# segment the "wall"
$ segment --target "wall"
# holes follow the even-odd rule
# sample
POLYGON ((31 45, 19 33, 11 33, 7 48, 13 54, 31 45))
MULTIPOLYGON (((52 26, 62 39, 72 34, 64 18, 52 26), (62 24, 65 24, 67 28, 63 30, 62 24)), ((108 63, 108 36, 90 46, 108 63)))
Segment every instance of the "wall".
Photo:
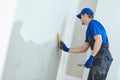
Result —
POLYGON ((42 1, 38 0, 19 0, 17 5, 16 12, 14 20, 14 22, 8 48, 7 53, 5 65, 3 73, 2 80, 56 80, 57 73, 60 59, 61 55, 61 51, 59 50, 58 49, 56 37, 57 32, 59 32, 62 36, 66 28, 66 24, 69 12, 70 12, 72 1, 68 1, 60 0, 62 1, 54 0, 51 1, 47 0, 42 1))
POLYGON ((119 72, 120 68, 120 63, 119 65, 120 58, 119 49, 120 49, 119 45, 120 37, 118 37, 118 34, 120 34, 120 26, 119 28, 120 23, 119 20, 120 22, 119 18, 120 20, 119 16, 120 12, 119 6, 120 8, 120 1, 118 0, 113 0, 115 1, 111 0, 99 0, 96 11, 96 17, 94 17, 100 21, 102 22, 105 27, 107 31, 109 39, 110 46, 110 50, 112 55, 114 59, 111 67, 109 72, 107 80, 120 80, 120 78, 118 78, 120 75, 120 74, 118 74, 120 71, 119 72))
POLYGON ((13 23, 15 12, 16 8, 17 0, 0 0, 0 80, 1 80, 3 70, 4 66, 5 58, 6 58, 6 54, 8 47, 9 40, 10 36, 13 23))

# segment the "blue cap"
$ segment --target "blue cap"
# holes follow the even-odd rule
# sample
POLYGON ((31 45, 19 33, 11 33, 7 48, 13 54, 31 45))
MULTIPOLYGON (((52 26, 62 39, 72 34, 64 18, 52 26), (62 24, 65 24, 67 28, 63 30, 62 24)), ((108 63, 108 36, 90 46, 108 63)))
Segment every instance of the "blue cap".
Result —
POLYGON ((93 12, 90 8, 83 8, 85 9, 81 9, 83 10, 78 14, 76 16, 81 19, 81 14, 84 14, 85 13, 93 16, 94 13, 93 12))

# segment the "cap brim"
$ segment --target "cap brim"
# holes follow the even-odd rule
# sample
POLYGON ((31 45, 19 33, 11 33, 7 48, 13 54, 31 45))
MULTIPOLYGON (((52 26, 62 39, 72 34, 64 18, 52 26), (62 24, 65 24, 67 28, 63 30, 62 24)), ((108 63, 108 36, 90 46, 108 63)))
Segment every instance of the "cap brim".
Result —
POLYGON ((81 19, 81 14, 79 14, 75 16, 78 18, 81 19))

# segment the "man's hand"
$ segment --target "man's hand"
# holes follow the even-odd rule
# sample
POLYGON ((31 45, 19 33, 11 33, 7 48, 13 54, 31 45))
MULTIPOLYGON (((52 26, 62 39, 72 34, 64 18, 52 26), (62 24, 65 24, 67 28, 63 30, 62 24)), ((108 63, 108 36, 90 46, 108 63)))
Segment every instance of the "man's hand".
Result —
POLYGON ((92 55, 90 55, 89 59, 85 62, 84 66, 87 68, 90 68, 92 65, 93 60, 94 62, 94 56, 92 55))
POLYGON ((69 49, 62 40, 61 42, 60 40, 60 48, 64 50, 65 52, 69 52, 70 47, 69 49))

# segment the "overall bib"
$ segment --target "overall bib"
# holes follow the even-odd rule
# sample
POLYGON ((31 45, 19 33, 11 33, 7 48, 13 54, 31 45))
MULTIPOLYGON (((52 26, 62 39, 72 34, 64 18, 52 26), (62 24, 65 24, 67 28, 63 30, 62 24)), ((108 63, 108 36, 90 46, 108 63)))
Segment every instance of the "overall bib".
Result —
MULTIPOLYGON (((86 80, 106 80, 107 74, 111 64, 113 60, 113 59, 109 50, 109 44, 107 39, 107 43, 102 45, 99 51, 95 57, 95 58, 90 69, 89 76, 88 74, 88 79, 86 80)), ((95 41, 93 35, 92 37, 89 31, 88 34, 88 41, 90 45, 92 51, 94 46, 95 41)))

